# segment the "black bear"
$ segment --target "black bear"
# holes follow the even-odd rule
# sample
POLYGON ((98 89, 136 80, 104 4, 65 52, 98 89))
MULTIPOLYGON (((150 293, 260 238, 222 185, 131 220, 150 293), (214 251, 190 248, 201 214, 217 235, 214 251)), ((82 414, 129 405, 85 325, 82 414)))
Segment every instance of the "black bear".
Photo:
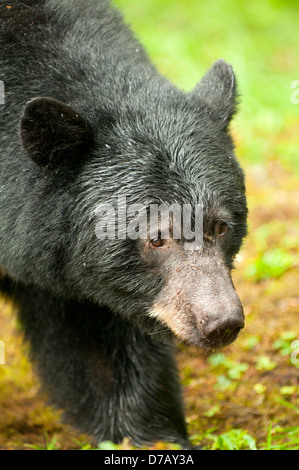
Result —
POLYGON ((0 7, 0 77, 5 89, 5 103, 0 106, 0 211, 0 290, 13 297, 42 383, 54 405, 64 410, 66 420, 97 439, 119 442, 126 436, 136 445, 162 440, 189 445, 177 372, 173 354, 176 340, 213 351, 232 342, 244 325, 243 309, 232 282, 230 272, 246 232, 247 211, 243 173, 235 157, 229 126, 237 103, 236 81, 231 66, 221 60, 217 61, 191 92, 182 92, 160 75, 118 12, 105 0, 2 0, 0 7), (150 218, 139 217, 144 207, 147 216, 160 205, 191 208, 189 229, 177 236, 183 223, 174 210, 169 211, 169 236, 165 236, 161 212, 153 211, 158 221, 152 231, 150 218))

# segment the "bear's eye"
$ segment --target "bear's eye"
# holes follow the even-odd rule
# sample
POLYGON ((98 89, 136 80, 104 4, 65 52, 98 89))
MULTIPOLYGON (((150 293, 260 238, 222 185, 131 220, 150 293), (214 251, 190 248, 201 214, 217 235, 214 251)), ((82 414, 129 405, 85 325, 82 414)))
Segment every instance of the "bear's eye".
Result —
POLYGON ((150 240, 150 243, 153 248, 159 248, 164 246, 164 240, 160 238, 157 238, 150 240))
POLYGON ((229 227, 227 223, 225 222, 217 222, 215 226, 215 234, 216 238, 224 238, 227 233, 229 229, 229 227))

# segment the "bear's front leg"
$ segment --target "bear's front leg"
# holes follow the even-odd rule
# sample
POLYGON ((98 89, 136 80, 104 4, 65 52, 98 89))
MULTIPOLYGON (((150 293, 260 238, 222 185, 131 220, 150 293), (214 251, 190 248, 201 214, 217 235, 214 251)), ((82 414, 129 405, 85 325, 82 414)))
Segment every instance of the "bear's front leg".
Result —
POLYGON ((30 341, 33 360, 37 363, 39 375, 43 385, 49 394, 52 404, 63 410, 66 420, 80 430, 94 436, 98 442, 108 440, 118 443, 127 436, 134 445, 148 444, 158 440, 181 443, 184 447, 189 446, 182 407, 180 388, 171 346, 156 342, 107 309, 97 307, 88 303, 66 302, 39 291, 32 291, 20 288, 17 294, 21 319, 25 332, 26 339, 30 341))

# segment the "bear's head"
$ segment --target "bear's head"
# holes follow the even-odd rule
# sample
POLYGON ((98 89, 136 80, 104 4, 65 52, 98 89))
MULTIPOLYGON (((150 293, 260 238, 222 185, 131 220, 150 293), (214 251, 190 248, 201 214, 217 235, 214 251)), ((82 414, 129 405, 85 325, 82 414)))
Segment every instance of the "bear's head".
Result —
POLYGON ((246 233, 247 208, 243 173, 234 155, 234 148, 228 128, 236 107, 236 81, 231 67, 222 60, 216 62, 191 93, 183 93, 161 78, 150 79, 141 90, 131 90, 118 109, 96 102, 97 117, 89 118, 86 107, 78 112, 68 105, 53 98, 37 97, 27 103, 21 121, 21 137, 24 149, 33 161, 45 171, 48 179, 62 179, 69 175, 76 186, 76 195, 68 214, 71 226, 70 241, 66 249, 69 262, 63 275, 74 296, 97 303, 126 318, 152 337, 163 341, 173 335, 178 339, 206 349, 215 349, 231 343, 245 324, 243 310, 231 278, 233 263, 246 233))

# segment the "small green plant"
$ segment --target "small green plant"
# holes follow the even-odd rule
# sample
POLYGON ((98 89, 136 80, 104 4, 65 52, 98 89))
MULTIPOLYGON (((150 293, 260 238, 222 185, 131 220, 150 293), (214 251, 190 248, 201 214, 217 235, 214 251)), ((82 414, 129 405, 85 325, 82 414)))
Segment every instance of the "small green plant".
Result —
POLYGON ((100 450, 119 450, 120 448, 120 446, 113 443, 114 442, 109 441, 106 441, 99 443, 97 449, 100 450))
POLYGON ((260 450, 299 450, 299 426, 295 426, 289 427, 284 429, 278 426, 274 429, 272 424, 271 422, 268 429, 267 443, 265 447, 260 450))
POLYGON ((212 444, 212 450, 257 450, 256 444, 256 440, 245 430, 237 429, 232 429, 225 433, 218 436, 212 434, 208 437, 215 442, 212 444))
POLYGON ((256 369, 256 370, 261 371, 269 371, 273 369, 277 366, 277 363, 271 360, 271 358, 263 355, 264 356, 260 356, 257 358, 256 369))
POLYGON ((292 346, 292 343, 298 336, 297 332, 293 331, 286 331, 281 335, 279 339, 276 340, 273 344, 273 348, 278 351, 283 356, 290 356, 293 350, 291 344, 292 346))
POLYGON ((215 386, 216 389, 220 389, 224 390, 229 388, 233 389, 237 386, 235 381, 239 380, 248 369, 248 363, 240 363, 227 359, 224 354, 220 353, 216 353, 218 354, 211 355, 208 360, 211 366, 219 372, 217 383, 215 386))
POLYGON ((44 433, 45 442, 45 446, 44 447, 36 445, 30 445, 28 444, 24 446, 35 450, 58 450, 57 442, 57 438, 55 434, 50 441, 50 439, 48 437, 48 435, 46 431, 44 433))
POLYGON ((246 277, 253 280, 258 281, 271 278, 278 278, 284 274, 288 269, 292 267, 295 262, 293 255, 284 249, 278 247, 276 248, 267 250, 261 255, 254 260, 247 268, 245 272, 246 277))

